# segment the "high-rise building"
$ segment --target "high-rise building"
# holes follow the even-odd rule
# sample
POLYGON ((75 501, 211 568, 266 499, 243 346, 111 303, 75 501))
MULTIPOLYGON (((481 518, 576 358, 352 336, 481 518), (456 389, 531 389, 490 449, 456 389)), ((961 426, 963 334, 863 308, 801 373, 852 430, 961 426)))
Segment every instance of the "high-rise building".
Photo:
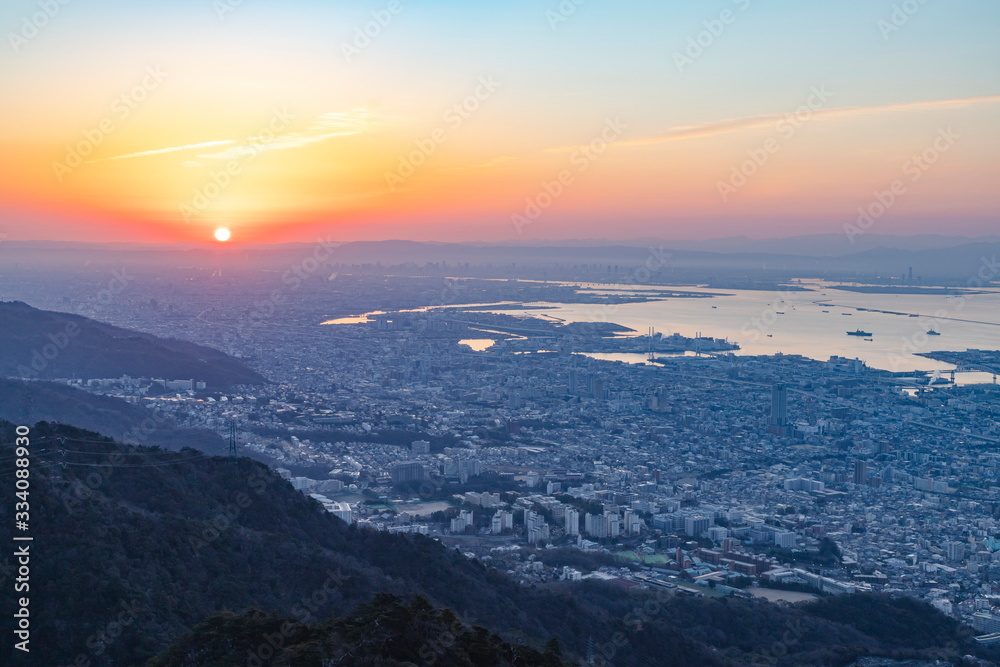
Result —
POLYGON ((867 483, 867 462, 863 460, 859 459, 854 461, 853 481, 855 485, 863 485, 867 483))
POLYGON ((579 393, 581 381, 580 373, 575 369, 571 369, 569 373, 568 388, 570 394, 575 395, 579 393))
POLYGON ((722 542, 729 537, 730 532, 727 528, 720 526, 711 526, 708 530, 708 537, 717 544, 722 542))
POLYGON ((608 525, 608 518, 604 515, 587 513, 585 516, 585 530, 587 534, 597 538, 605 538, 609 536, 608 525))
POLYGON ((774 534, 774 542, 777 547, 790 549, 794 547, 796 542, 796 533, 791 531, 776 531, 774 534))
POLYGON ((973 625, 974 629, 985 634, 990 634, 1000 632, 1000 617, 991 614, 987 612, 978 612, 973 615, 973 625))
POLYGON ((549 527, 542 515, 530 510, 525 510, 525 526, 527 538, 529 544, 534 544, 540 541, 549 539, 550 535, 549 527))
POLYGON ((685 534, 694 537, 699 537, 709 529, 711 522, 709 518, 701 515, 695 515, 686 517, 684 526, 685 534))
POLYGON ((427 471, 423 464, 417 461, 404 461, 393 464, 390 473, 393 484, 398 484, 404 482, 417 480, 420 481, 427 479, 427 471))
POLYGON ((572 508, 567 508, 565 515, 565 534, 574 536, 579 534, 579 511, 572 508))
POLYGON ((777 384, 772 387, 771 407, 770 416, 768 424, 770 432, 776 435, 786 435, 788 423, 787 416, 787 387, 783 384, 777 384))
POLYGON ((962 561, 965 557, 965 544, 957 541, 949 541, 944 544, 947 557, 949 561, 956 562, 962 561))
POLYGON ((466 528, 470 526, 474 526, 474 515, 472 511, 461 511, 459 516, 451 520, 450 527, 450 532, 455 533, 461 533, 465 532, 466 528))
POLYGON ((513 516, 512 512, 501 510, 499 510, 493 517, 491 521, 491 534, 501 534, 506 530, 511 530, 513 527, 513 516))

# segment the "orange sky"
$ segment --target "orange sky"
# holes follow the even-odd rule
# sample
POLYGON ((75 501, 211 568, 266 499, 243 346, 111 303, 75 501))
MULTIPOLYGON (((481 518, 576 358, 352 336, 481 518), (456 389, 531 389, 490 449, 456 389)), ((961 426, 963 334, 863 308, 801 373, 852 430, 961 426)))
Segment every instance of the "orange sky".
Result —
MULTIPOLYGON (((1 109, 0 232, 11 238, 154 241, 205 240, 217 226, 231 228, 234 241, 282 241, 311 238, 319 229, 339 240, 394 238, 453 240, 758 236, 837 232, 895 182, 902 193, 878 222, 881 232, 990 233, 997 209, 1000 98, 994 91, 998 46, 975 28, 982 22, 929 7, 909 25, 883 37, 878 9, 851 1, 820 31, 813 17, 735 2, 726 32, 706 42, 699 57, 679 66, 675 56, 708 28, 712 10, 659 8, 637 27, 625 8, 595 7, 556 24, 529 3, 445 12, 444 3, 406 6, 375 30, 371 11, 336 10, 310 2, 255 8, 249 3, 221 17, 192 2, 155 3, 139 8, 120 2, 98 2, 86 17, 72 4, 0 63, 0 88, 13 103, 1 109), (813 32, 813 51, 797 52, 806 25, 813 32), (378 34, 362 49, 358 29, 378 34), (941 44, 925 41, 933 26, 941 44)), ((5 25, 17 27, 34 5, 17 1, 1 10, 5 25)))

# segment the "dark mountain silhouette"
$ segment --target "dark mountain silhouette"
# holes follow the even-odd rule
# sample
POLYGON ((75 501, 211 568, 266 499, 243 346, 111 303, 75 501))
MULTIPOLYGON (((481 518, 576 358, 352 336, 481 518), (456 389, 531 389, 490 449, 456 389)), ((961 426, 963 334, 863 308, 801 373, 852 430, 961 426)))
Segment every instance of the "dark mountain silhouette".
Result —
POLYGON ((151 411, 118 398, 93 394, 63 384, 44 381, 27 381, 0 378, 0 419, 23 424, 30 424, 42 421, 72 424, 87 430, 114 435, 120 441, 127 443, 139 443, 176 450, 186 447, 192 447, 211 454, 225 454, 229 445, 219 433, 205 429, 180 428, 171 420, 157 415, 151 411))
MULTIPOLYGON (((158 665, 255 665, 247 651, 280 640, 281 654, 258 655, 259 664, 430 664, 420 652, 436 654, 435 664, 552 664, 559 654, 549 640, 557 637, 563 661, 581 663, 592 645, 604 665, 676 665, 843 665, 862 655, 954 659, 967 652, 997 658, 972 642, 956 622, 928 605, 882 596, 860 596, 787 607, 745 599, 701 599, 656 595, 595 581, 528 587, 427 537, 379 532, 345 524, 263 465, 245 458, 209 457, 191 448, 176 452, 120 445, 95 433, 39 422, 31 432, 32 614, 33 664, 141 665, 160 653, 158 665), (442 640, 441 623, 449 624, 458 641, 442 640), (868 619, 892 619, 891 633, 868 619), (365 660, 351 661, 354 649, 365 660)), ((0 482, 12 489, 16 471, 12 423, 0 423, 0 482)), ((0 505, 0 539, 12 544, 13 504, 0 505)), ((0 587, 9 585, 17 573, 10 553, 0 556, 0 587)), ((7 637, 13 617, 13 595, 0 601, 7 637)))
POLYGON ((224 388, 238 384, 260 384, 266 382, 265 378, 235 359, 215 349, 179 340, 162 338, 109 325, 78 315, 36 309, 22 302, 0 302, 0 376, 35 379, 74 378, 116 378, 122 376, 204 381, 210 388, 224 388))

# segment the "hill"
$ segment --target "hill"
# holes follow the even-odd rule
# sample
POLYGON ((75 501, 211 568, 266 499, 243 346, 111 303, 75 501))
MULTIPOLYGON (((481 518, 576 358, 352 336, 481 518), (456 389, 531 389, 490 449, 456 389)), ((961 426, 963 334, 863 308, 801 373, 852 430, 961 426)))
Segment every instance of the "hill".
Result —
POLYGON ((224 388, 237 384, 262 384, 267 380, 237 360, 215 349, 175 339, 167 339, 106 324, 79 315, 40 310, 18 301, 0 303, 0 376, 34 379, 77 378, 117 378, 122 376, 204 381, 210 388, 224 388))
POLYGON ((379 593, 372 602, 364 604, 348 617, 310 626, 289 624, 288 620, 254 610, 239 615, 228 612, 213 616, 149 663, 149 667, 167 667, 190 664, 200 667, 241 667, 256 662, 299 667, 322 667, 333 664, 367 665, 392 667, 419 664, 440 664, 458 667, 479 667, 485 665, 500 667, 569 667, 562 660, 557 641, 550 642, 544 654, 529 646, 509 643, 482 627, 468 628, 449 610, 435 610, 425 599, 417 597, 409 603, 395 596, 379 593), (261 644, 260 637, 270 638, 261 644))
MULTIPOLYGON (((334 655, 346 646, 362 645, 364 655, 399 637, 409 637, 392 659, 412 660, 407 652, 441 645, 436 630, 450 613, 429 607, 448 607, 471 634, 456 645, 454 659, 435 664, 463 664, 463 651, 494 650, 498 665, 513 652, 544 656, 548 640, 557 638, 565 661, 580 662, 593 645, 600 665, 744 665, 764 659, 776 665, 842 665, 862 655, 953 659, 977 649, 956 623, 928 605, 873 595, 791 607, 753 600, 661 596, 596 581, 529 587, 426 536, 383 533, 344 524, 260 463, 242 458, 210 457, 189 448, 179 452, 126 446, 73 427, 39 424, 31 432, 30 499, 32 546, 31 573, 32 651, 30 664, 141 665, 160 653, 160 664, 205 665, 248 664, 247 642, 260 647, 287 623, 284 660, 260 664, 306 664, 322 650, 334 655), (866 618, 893 618, 891 633, 866 618), (207 650, 205 660, 190 651, 207 650)), ((0 484, 14 487, 13 425, 0 423, 0 484)), ((11 544, 14 504, 0 504, 0 539, 11 544)), ((0 586, 8 587, 15 572, 11 551, 0 556, 0 586)), ((15 612, 13 596, 7 595, 0 611, 8 627, 15 612)))
POLYGON ((40 421, 71 424, 86 430, 115 435, 121 442, 138 443, 175 450, 190 446, 211 454, 226 454, 229 445, 218 433, 205 429, 178 428, 172 421, 144 408, 115 397, 97 395, 59 383, 39 381, 28 381, 0 378, 0 419, 28 425, 40 421))

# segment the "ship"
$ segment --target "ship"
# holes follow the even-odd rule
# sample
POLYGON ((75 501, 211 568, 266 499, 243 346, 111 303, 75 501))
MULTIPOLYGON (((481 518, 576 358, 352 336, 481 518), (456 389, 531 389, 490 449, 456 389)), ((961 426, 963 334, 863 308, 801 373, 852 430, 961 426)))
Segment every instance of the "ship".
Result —
POLYGON ((937 336, 941 335, 940 333, 932 329, 927 331, 926 334, 929 335, 933 336, 937 336))
POLYGON ((859 329, 852 331, 845 332, 850 336, 870 337, 874 335, 870 332, 866 332, 859 329))

